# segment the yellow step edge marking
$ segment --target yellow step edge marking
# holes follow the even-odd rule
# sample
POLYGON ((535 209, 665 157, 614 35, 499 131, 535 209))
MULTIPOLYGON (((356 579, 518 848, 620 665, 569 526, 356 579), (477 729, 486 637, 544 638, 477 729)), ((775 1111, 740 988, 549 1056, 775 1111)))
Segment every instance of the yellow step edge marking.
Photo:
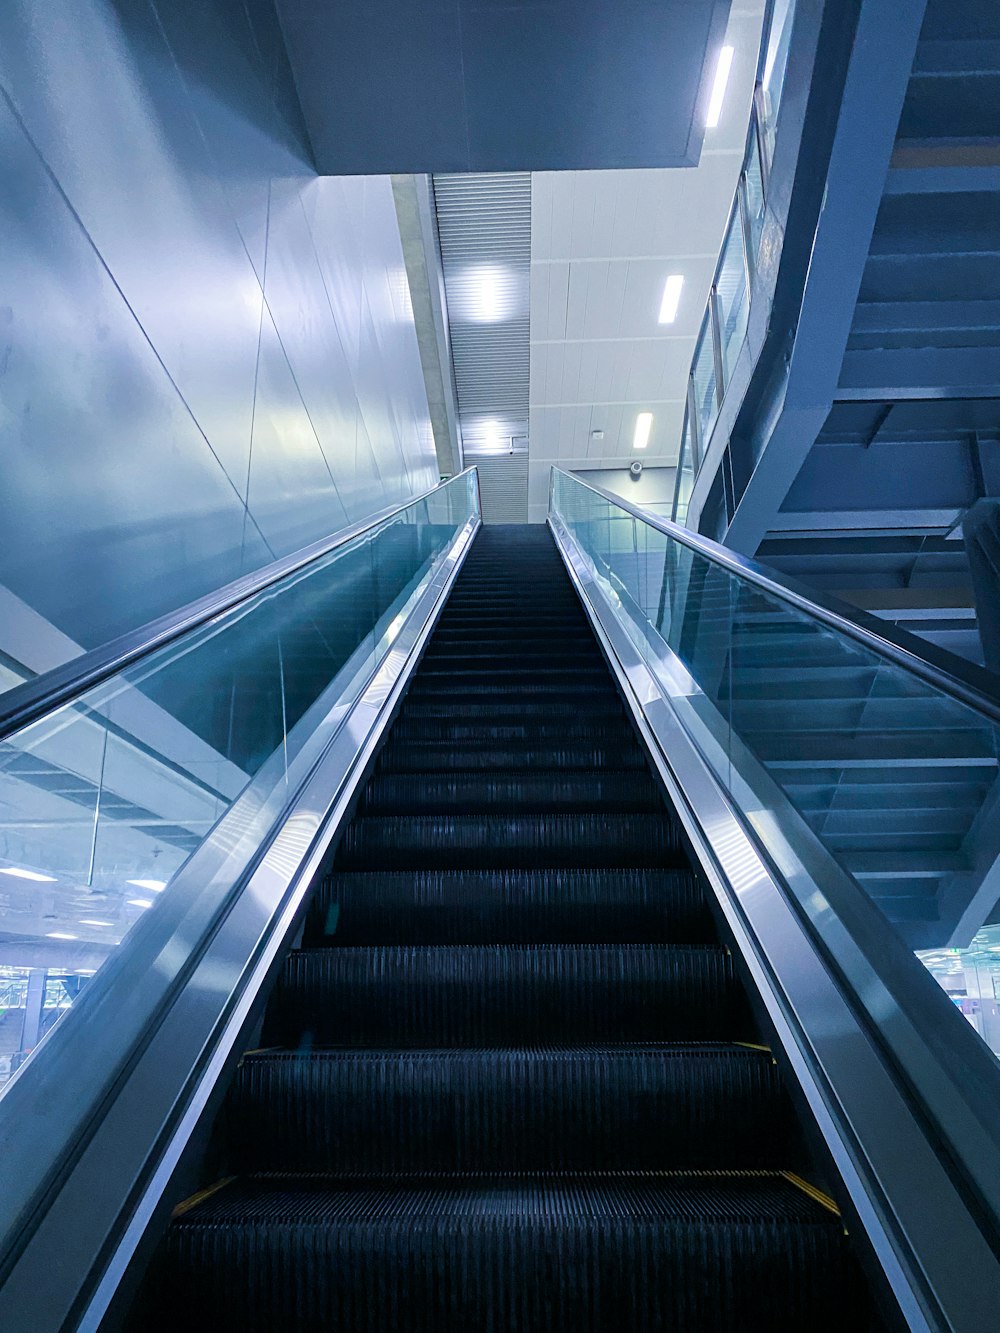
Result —
POLYGON ((192 1195, 175 1206, 171 1213, 172 1218, 177 1218, 219 1191, 233 1181, 236 1177, 225 1177, 192 1195))
POLYGON ((770 1054, 772 1049, 769 1046, 761 1044, 739 1041, 733 1043, 733 1045, 770 1054))
POLYGON ((794 1173, 783 1170, 780 1174, 793 1185, 801 1190, 827 1210, 839 1218, 841 1214, 839 1207, 831 1197, 794 1173))

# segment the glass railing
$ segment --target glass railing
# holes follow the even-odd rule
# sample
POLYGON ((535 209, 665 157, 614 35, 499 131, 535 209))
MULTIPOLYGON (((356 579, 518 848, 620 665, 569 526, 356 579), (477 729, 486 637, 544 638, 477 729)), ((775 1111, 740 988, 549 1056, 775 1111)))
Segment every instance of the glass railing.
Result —
POLYGON ((795 6, 794 0, 774 0, 763 31, 754 101, 750 117, 743 165, 689 374, 685 423, 687 469, 679 466, 672 515, 675 522, 686 523, 688 502, 747 333, 753 281, 763 235, 767 189, 795 6))
MULTIPOLYGON (((916 990, 931 1006, 933 1023, 945 1045, 965 1039, 955 1025, 957 1011, 981 1039, 981 1054, 995 1071, 992 1053, 1000 1053, 1000 704, 914 660, 863 628, 839 621, 835 612, 814 607, 727 551, 660 520, 648 518, 566 474, 553 472, 550 513, 575 544, 611 607, 686 730, 796 898, 801 912, 835 957, 843 932, 866 931, 876 962, 888 966, 897 950, 903 986, 921 977, 915 958, 939 985, 938 993, 918 979, 916 990)), ((967 1079, 975 1081, 976 1047, 972 1043, 967 1079)), ((886 1029, 887 1014, 872 1012, 873 1025, 886 1029)))
POLYGON ((82 992, 118 990, 116 1004, 135 1004, 130 1026, 139 1033, 151 1007, 184 969, 195 942, 225 908, 228 891, 383 661, 436 570, 479 512, 475 471, 470 470, 238 604, 0 742, 0 1086, 6 1083, 82 992))

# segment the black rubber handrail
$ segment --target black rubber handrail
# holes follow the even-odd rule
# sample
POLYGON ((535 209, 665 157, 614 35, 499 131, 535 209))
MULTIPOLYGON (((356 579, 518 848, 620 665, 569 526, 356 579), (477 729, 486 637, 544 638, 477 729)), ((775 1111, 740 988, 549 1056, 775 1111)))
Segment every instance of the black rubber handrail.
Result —
POLYGON ((996 680, 990 672, 947 653, 948 663, 944 665, 945 652, 900 630, 895 638, 878 619, 790 580, 779 581, 760 564, 674 522, 636 506, 624 498, 556 467, 551 470, 579 485, 735 575, 864 646, 868 650, 900 666, 995 723, 1000 725, 1000 697, 996 680))
POLYGON ((318 541, 227 584, 214 591, 17 686, 0 696, 0 740, 3 740, 58 707, 63 706, 144 657, 237 606, 358 537, 388 521, 476 469, 472 465, 445 482, 318 541))

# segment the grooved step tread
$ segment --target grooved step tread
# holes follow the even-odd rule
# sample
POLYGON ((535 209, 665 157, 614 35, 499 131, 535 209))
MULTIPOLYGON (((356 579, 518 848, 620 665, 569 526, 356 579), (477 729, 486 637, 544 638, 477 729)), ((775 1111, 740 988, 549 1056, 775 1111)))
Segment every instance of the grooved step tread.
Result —
POLYGON ((717 945, 572 945, 352 946, 293 950, 287 955, 265 1029, 264 1044, 295 1046, 508 1046, 512 1044, 572 1044, 631 1041, 715 1041, 752 1040, 752 1023, 728 953, 717 945))
POLYGON ((534 1333, 572 1329, 576 1333, 832 1333, 866 1333, 872 1326, 839 1222, 786 1179, 775 1173, 452 1176, 356 1183, 327 1178, 263 1177, 234 1181, 176 1220, 150 1293, 162 1327, 266 1333, 295 1330, 373 1333, 404 1329, 420 1333, 534 1333))
POLYGON ((306 933, 308 944, 526 944, 546 940, 553 943, 714 943, 715 930, 701 886, 690 870, 601 871, 597 870, 539 870, 417 871, 340 872, 325 877, 311 903, 306 933))
POLYGON ((563 775, 576 772, 592 773, 596 770, 635 770, 649 772, 640 747, 627 739, 616 744, 572 744, 541 746, 526 738, 510 738, 501 745, 482 744, 461 746, 454 741, 423 740, 419 747, 388 743, 381 753, 379 768, 381 773, 474 771, 479 770, 553 770, 563 775))
POLYGON ((551 814, 543 816, 417 815, 356 817, 345 832, 336 859, 337 869, 459 869, 468 867, 549 869, 554 868, 672 868, 686 863, 678 824, 664 814, 551 814))
POLYGON ((457 776, 432 773, 378 775, 368 783, 361 805, 362 814, 433 812, 451 812, 473 815, 484 808, 496 811, 516 809, 534 815, 550 812, 637 812, 654 813, 665 810, 659 790, 649 772, 564 774, 558 770, 547 772, 543 770, 525 774, 464 774, 457 776))
POLYGON ((774 1064, 768 1052, 720 1044, 464 1050, 264 1051, 247 1056, 239 1070, 230 1104, 231 1170, 264 1172, 327 1171, 344 1175, 414 1172, 781 1168, 787 1160, 793 1129, 774 1064))

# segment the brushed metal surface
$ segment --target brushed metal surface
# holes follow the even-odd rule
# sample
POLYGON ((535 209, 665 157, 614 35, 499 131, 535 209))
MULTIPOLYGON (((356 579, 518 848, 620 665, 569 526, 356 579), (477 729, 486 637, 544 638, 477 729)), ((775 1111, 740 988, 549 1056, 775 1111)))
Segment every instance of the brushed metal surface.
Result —
POLYGON ((11 0, 0 9, 0 142, 5 166, 0 257, 0 440, 3 450, 1 583, 86 651, 286 553, 432 486, 438 477, 416 337, 405 299, 392 299, 404 267, 389 179, 338 181, 316 177, 273 9, 265 3, 205 0, 11 0))

